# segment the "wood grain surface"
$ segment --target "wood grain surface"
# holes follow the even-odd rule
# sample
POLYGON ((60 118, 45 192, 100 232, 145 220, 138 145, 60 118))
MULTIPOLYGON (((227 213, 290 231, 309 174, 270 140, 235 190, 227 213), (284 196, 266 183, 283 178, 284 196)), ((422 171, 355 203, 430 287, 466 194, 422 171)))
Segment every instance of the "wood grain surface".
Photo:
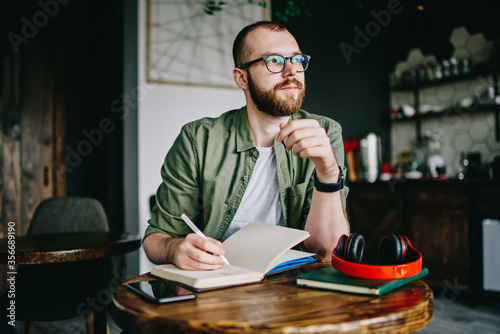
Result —
MULTIPOLYGON (((16 222, 16 235, 25 235, 36 207, 43 199, 55 196, 66 196, 66 173, 57 170, 54 166, 65 166, 64 145, 66 128, 65 121, 64 83, 65 78, 62 53, 51 45, 35 43, 29 43, 21 52, 15 54, 7 50, 2 50, 0 57, 0 187, 0 217, 2 222, 16 222)), ((0 224, 0 238, 7 234, 5 224, 0 224)))
POLYGON ((155 304, 147 301, 124 286, 128 282, 154 279, 148 275, 144 274, 126 282, 114 290, 111 313, 117 324, 128 333, 156 333, 160 332, 177 333, 338 333, 409 333, 425 326, 433 315, 433 297, 430 288, 422 281, 416 281, 379 297, 357 295, 295 287, 295 275, 301 272, 318 269, 326 264, 312 264, 301 270, 272 276, 262 283, 199 293, 197 299, 167 304, 155 304))

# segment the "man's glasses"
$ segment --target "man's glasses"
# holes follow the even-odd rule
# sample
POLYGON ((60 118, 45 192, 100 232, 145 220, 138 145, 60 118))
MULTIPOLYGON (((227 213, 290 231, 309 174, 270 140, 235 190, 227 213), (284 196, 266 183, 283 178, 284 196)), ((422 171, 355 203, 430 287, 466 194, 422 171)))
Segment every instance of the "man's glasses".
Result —
POLYGON ((308 67, 309 61, 311 58, 311 56, 303 54, 296 54, 290 57, 285 57, 280 55, 274 54, 266 56, 253 60, 242 65, 238 68, 243 69, 261 61, 264 61, 267 68, 271 73, 280 73, 285 69, 287 60, 290 60, 291 63, 295 68, 297 72, 304 72, 308 67))

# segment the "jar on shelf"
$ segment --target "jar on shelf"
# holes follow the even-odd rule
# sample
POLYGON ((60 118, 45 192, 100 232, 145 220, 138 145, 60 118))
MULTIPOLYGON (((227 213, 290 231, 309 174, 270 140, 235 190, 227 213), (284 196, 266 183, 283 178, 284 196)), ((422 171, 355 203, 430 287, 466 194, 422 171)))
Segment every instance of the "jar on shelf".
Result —
POLYGON ((437 131, 426 131, 424 134, 424 138, 426 142, 427 151, 426 158, 427 171, 428 175, 432 178, 446 178, 446 166, 444 158, 442 154, 441 147, 441 133, 437 131))

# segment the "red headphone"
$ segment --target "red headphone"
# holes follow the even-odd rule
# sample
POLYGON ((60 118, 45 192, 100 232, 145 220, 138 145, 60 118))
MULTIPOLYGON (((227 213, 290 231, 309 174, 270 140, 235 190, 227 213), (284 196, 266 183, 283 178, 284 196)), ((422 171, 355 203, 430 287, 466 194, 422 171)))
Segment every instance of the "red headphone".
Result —
POLYGON ((332 266, 338 271, 345 274, 361 278, 382 280, 397 279, 413 276, 419 273, 422 268, 422 254, 414 248, 406 236, 391 234, 385 236, 380 240, 379 247, 379 255, 382 265, 372 265, 360 263, 363 256, 365 241, 362 235, 354 233, 348 236, 342 235, 339 239, 337 245, 332 252, 332 266))

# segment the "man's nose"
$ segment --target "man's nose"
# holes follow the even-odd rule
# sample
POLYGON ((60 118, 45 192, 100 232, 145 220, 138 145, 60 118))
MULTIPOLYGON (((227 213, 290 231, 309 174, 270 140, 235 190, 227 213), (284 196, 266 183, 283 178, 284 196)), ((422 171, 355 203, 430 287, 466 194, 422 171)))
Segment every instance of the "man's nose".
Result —
POLYGON ((294 75, 298 72, 297 71, 296 67, 292 64, 292 60, 290 59, 286 59, 285 66, 285 68, 282 73, 285 77, 290 76, 296 76, 294 75))

